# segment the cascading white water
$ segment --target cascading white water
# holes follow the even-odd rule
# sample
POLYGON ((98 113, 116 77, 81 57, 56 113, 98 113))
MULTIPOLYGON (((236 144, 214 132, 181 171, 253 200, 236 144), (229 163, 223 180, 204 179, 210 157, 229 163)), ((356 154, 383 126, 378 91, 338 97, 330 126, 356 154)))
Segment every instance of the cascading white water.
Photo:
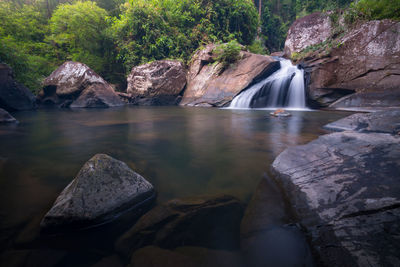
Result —
POLYGON ((255 84, 235 97, 230 104, 230 108, 274 108, 283 107, 291 109, 302 109, 306 108, 305 99, 304 76, 304 70, 300 69, 296 66, 292 65, 291 61, 286 59, 280 59, 280 69, 265 79, 255 84))

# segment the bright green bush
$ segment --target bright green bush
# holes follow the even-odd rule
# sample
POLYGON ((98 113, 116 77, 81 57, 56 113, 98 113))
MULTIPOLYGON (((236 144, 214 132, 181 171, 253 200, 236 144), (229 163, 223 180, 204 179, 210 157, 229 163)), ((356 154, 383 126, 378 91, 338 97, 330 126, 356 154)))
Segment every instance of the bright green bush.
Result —
POLYGON ((240 59, 240 51, 242 50, 242 46, 235 40, 233 40, 227 43, 218 45, 214 50, 213 52, 216 56, 216 61, 220 63, 222 63, 222 68, 224 69, 235 62, 240 59))
POLYGON ((391 19, 400 20, 400 0, 361 0, 356 3, 352 5, 352 8, 356 10, 361 18, 369 20, 391 19))

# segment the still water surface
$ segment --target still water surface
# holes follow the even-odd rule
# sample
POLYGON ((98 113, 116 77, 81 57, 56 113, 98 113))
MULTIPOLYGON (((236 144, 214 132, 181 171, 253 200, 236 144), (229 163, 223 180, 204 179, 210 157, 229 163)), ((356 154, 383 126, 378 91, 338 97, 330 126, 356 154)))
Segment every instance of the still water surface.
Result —
POLYGON ((320 128, 325 124, 346 116, 349 113, 321 111, 291 111, 293 116, 286 118, 271 117, 268 110, 236 110, 201 108, 163 107, 126 107, 117 109, 41 110, 34 112, 21 112, 12 114, 21 122, 17 125, 0 125, 0 230, 2 242, 1 249, 5 248, 6 241, 16 237, 24 226, 47 210, 61 191, 74 177, 84 163, 96 153, 105 153, 125 162, 134 170, 142 175, 154 185, 158 193, 158 203, 177 197, 222 193, 234 195, 247 202, 264 173, 268 171, 274 158, 287 147, 306 143, 327 132, 320 128))

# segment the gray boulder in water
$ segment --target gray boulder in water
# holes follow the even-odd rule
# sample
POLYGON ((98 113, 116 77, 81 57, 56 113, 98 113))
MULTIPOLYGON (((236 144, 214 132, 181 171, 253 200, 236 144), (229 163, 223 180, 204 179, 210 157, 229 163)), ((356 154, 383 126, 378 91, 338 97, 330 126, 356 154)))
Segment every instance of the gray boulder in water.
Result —
POLYGON ((18 123, 18 121, 11 115, 5 110, 1 108, 0 109, 0 124, 3 123, 18 123))
POLYGON ((286 191, 291 203, 300 219, 300 223, 307 229, 311 236, 310 240, 321 261, 323 266, 400 266, 400 245, 399 241, 400 231, 400 136, 380 133, 341 132, 322 136, 308 144, 287 149, 278 156, 273 163, 273 168, 286 191))
POLYGON ((87 162, 83 166, 76 177, 62 192, 56 200, 53 206, 43 219, 40 226, 44 230, 54 230, 64 228, 69 229, 84 228, 103 223, 113 219, 123 212, 131 209, 145 201, 154 198, 154 188, 147 180, 132 170, 124 163, 104 154, 97 154, 87 162))

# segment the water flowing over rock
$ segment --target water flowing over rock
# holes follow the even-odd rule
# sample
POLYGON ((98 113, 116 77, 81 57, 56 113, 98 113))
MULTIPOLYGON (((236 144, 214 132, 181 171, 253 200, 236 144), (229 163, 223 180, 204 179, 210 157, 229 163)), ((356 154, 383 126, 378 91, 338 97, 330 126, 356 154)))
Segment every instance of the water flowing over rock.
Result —
MULTIPOLYGON (((309 93, 310 99, 320 106, 330 106, 337 109, 354 109, 368 107, 378 109, 384 107, 400 107, 400 40, 399 36, 400 28, 400 22, 389 20, 380 21, 369 21, 352 27, 342 36, 330 41, 332 48, 325 47, 308 55, 303 59, 306 70, 310 72, 309 93)), ((302 34, 300 28, 295 31, 289 31, 288 40, 295 39, 302 34)), ((301 20, 312 20, 312 16, 306 16, 301 20)), ((317 37, 313 43, 318 43, 319 39, 317 37)), ((292 27, 296 28, 296 22, 292 27)), ((326 29, 327 33, 332 30, 326 29)), ((304 46, 297 49, 305 48, 304 46)))
POLYGON ((7 64, 0 63, 0 107, 8 111, 30 110, 36 108, 36 100, 35 96, 31 93, 29 89, 14 80, 14 75, 12 70, 7 64))
POLYGON ((277 157, 273 163, 273 168, 286 191, 287 195, 299 218, 301 223, 309 232, 312 246, 317 253, 323 266, 398 266, 400 262, 399 250, 400 216, 400 186, 399 182, 400 156, 400 136, 381 133, 342 132, 325 135, 305 145, 288 148, 277 157))
POLYGON ((128 78, 128 84, 127 93, 130 98, 130 102, 134 104, 145 105, 176 105, 180 100, 180 96, 185 88, 187 71, 186 68, 182 62, 175 60, 160 60, 133 68, 128 78))
POLYGON ((199 246, 220 249, 230 249, 239 247, 239 235, 240 221, 243 214, 243 207, 239 200, 233 197, 225 195, 211 197, 196 197, 179 199, 175 199, 161 205, 157 206, 141 217, 137 223, 127 232, 120 238, 116 244, 116 250, 126 256, 130 256, 131 252, 139 248, 149 245, 155 245, 165 248, 174 248, 182 245, 199 246))
POLYGON ((274 108, 285 107, 295 109, 302 109, 306 108, 305 92, 304 87, 304 74, 303 70, 291 64, 290 60, 281 59, 280 64, 280 69, 261 81, 255 84, 243 91, 233 99, 229 107, 232 108, 274 108))
POLYGON ((375 132, 395 134, 400 134, 400 109, 394 110, 382 111, 370 113, 358 113, 351 115, 347 117, 334 122, 328 124, 324 126, 325 129, 335 131, 346 131, 371 132, 375 132))
POLYGON ((0 109, 0 124, 3 123, 18 123, 18 121, 5 110, 1 108, 0 109))
POLYGON ((188 77, 188 83, 180 105, 193 106, 217 106, 219 107, 227 105, 235 96, 250 85, 257 82, 271 74, 279 68, 279 62, 268 56, 258 55, 242 51, 241 54, 241 59, 221 72, 221 64, 215 62, 215 56, 213 52, 215 45, 211 44, 198 51, 193 57, 190 66, 188 77))
POLYGON ((55 105, 63 107, 89 107, 93 108, 100 107, 107 107, 122 106, 124 103, 115 92, 113 88, 101 77, 86 65, 78 62, 67 61, 45 79, 42 91, 38 95, 38 99, 41 104, 50 105, 55 105))
POLYGON ((56 200, 53 206, 43 219, 41 223, 42 229, 50 231, 61 229, 72 229, 88 227, 106 222, 115 218, 123 212, 134 208, 144 201, 154 198, 154 188, 149 182, 129 168, 126 164, 111 157, 103 154, 97 154, 87 162, 83 166, 73 181, 64 189, 56 200))

